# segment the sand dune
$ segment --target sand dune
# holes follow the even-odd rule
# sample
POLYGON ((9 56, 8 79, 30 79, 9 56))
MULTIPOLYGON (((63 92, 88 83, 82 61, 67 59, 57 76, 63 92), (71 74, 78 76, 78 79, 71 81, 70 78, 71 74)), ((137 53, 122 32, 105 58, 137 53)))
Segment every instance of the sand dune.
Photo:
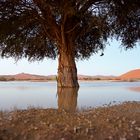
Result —
POLYGON ((140 69, 135 69, 137 70, 133 70, 121 75, 121 76, 118 77, 121 79, 140 79, 140 69))

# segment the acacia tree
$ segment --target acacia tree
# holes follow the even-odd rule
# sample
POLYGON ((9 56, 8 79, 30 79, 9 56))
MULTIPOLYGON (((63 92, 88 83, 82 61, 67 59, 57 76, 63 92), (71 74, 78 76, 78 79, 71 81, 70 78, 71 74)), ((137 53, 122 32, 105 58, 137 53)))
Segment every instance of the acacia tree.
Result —
POLYGON ((58 87, 78 87, 77 74, 75 59, 85 59, 90 57, 94 53, 96 53, 101 50, 104 50, 106 42, 109 37, 115 37, 121 40, 123 45, 126 48, 132 48, 139 39, 140 37, 140 4, 138 0, 81 0, 0 0, 0 53, 1 57, 14 57, 15 59, 26 58, 30 60, 40 60, 44 58, 50 58, 54 59, 58 56, 59 61, 58 72, 58 87))

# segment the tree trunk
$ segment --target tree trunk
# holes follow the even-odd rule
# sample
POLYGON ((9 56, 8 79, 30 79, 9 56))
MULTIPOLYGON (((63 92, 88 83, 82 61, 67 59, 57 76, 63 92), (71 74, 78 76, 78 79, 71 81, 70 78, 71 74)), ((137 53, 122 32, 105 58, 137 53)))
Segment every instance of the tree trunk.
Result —
POLYGON ((58 69, 57 85, 59 87, 67 87, 72 88, 79 87, 77 76, 77 70, 75 60, 74 54, 74 50, 69 48, 73 48, 69 46, 69 47, 64 46, 64 47, 61 48, 61 50, 59 50, 59 59, 58 66, 59 64, 58 69))
POLYGON ((64 110, 68 112, 74 112, 76 111, 77 103, 78 92, 78 88, 57 88, 58 102, 58 109, 60 110, 64 110))

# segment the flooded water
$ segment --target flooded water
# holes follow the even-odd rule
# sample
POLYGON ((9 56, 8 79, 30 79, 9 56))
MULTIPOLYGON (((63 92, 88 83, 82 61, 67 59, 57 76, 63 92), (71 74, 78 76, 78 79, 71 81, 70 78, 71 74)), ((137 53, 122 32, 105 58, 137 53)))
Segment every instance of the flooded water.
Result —
POLYGON ((105 104, 114 103, 118 103, 126 101, 140 101, 140 82, 113 82, 101 81, 97 82, 93 81, 94 82, 80 82, 80 86, 79 90, 77 89, 59 89, 57 90, 56 82, 0 82, 0 110, 7 110, 16 108, 25 109, 29 107, 34 107, 53 108, 64 108, 72 110, 92 107, 101 106, 105 104))

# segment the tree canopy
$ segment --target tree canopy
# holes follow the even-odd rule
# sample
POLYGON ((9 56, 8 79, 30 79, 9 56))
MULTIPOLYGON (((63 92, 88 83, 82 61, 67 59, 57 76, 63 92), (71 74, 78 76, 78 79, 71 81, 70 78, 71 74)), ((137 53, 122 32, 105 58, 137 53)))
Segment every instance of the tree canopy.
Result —
POLYGON ((74 47, 65 49, 73 49, 75 58, 86 59, 84 58, 89 58, 92 54, 104 49, 106 44, 107 39, 112 37, 121 40, 122 44, 125 48, 132 48, 140 38, 140 4, 139 0, 0 0, 0 57, 13 57, 17 59, 24 57, 30 60, 40 60, 46 57, 54 59, 56 58, 63 44, 72 42, 74 47))

